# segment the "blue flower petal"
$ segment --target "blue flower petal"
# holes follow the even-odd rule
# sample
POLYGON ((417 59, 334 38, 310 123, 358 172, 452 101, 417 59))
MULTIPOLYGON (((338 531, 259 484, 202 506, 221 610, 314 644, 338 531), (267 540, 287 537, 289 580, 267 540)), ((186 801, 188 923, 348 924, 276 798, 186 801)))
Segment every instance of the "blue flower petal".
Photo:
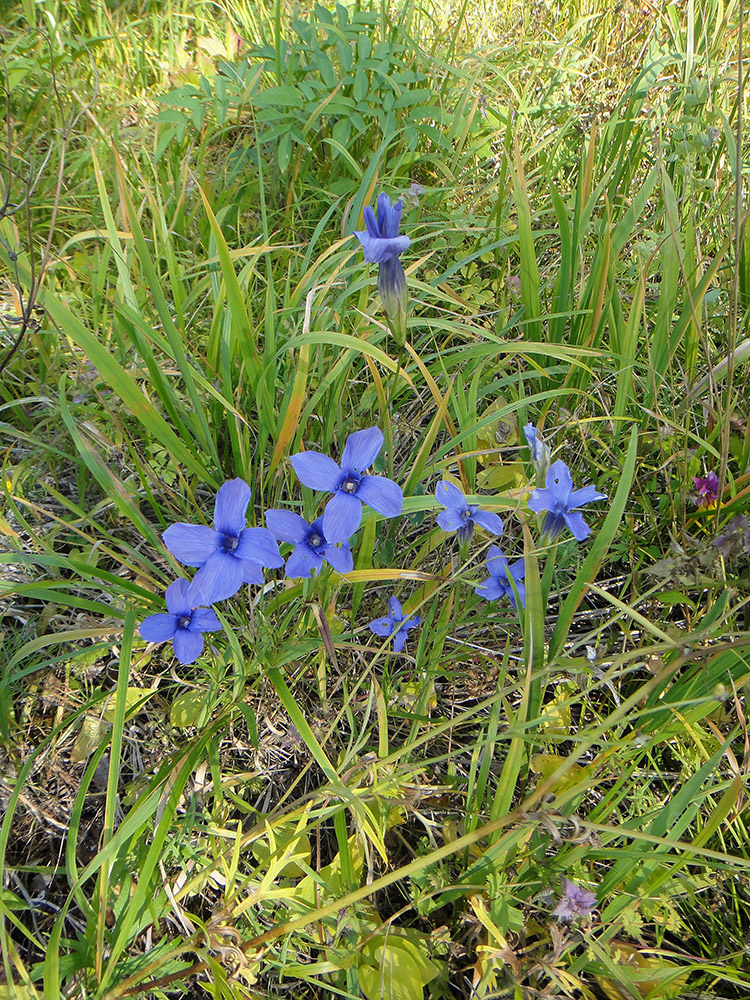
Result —
POLYGON ((576 540, 581 541, 585 539, 592 531, 585 522, 582 515, 578 511, 562 512, 562 518, 576 540))
MULTIPOLYGON (((516 588, 522 607, 525 607, 525 588, 524 584, 520 582, 516 582, 516 588)), ((515 609, 517 606, 515 596, 513 593, 512 588, 509 587, 507 592, 511 604, 515 609)))
POLYGON ((373 620, 369 623, 369 627, 372 632, 379 636, 386 637, 390 636, 393 632, 396 624, 390 617, 384 617, 373 620))
POLYGON ((458 511, 464 511, 468 509, 468 505, 465 497, 462 491, 453 484, 447 481, 442 481, 437 485, 435 496, 438 502, 444 507, 458 511))
POLYGON ((140 634, 145 641, 158 643, 172 639, 177 629, 178 616, 174 614, 157 613, 149 616, 140 624, 139 629, 140 634))
POLYGON ((436 519, 437 523, 444 531, 449 532, 457 531, 464 526, 466 522, 459 511, 455 509, 448 509, 438 514, 436 519))
POLYGON ((568 499, 568 505, 571 509, 580 507, 586 504, 599 500, 607 499, 607 496, 598 492, 592 484, 576 490, 572 491, 568 499))
POLYGON ((339 490, 329 501, 324 511, 323 520, 324 534, 327 541, 331 543, 347 541, 356 531, 361 523, 362 505, 357 496, 339 490))
POLYGON ((359 239, 363 249, 366 262, 379 264, 379 265, 395 259, 409 248, 411 240, 406 236, 398 236, 392 239, 379 238, 375 240, 367 231, 356 231, 354 235, 359 239))
POLYGON ((370 467, 383 447, 384 439, 382 431, 376 426, 353 433, 349 436, 345 445, 341 465, 343 471, 348 473, 353 471, 360 474, 370 467))
POLYGON ((245 528, 240 534, 238 543, 232 554, 236 559, 254 562, 267 567, 281 567, 285 563, 279 552, 278 544, 271 532, 267 529, 259 527, 245 528))
POLYGON ((551 511, 546 515, 543 526, 543 531, 548 534, 551 540, 557 537, 564 529, 566 523, 563 514, 551 511))
POLYGON ((248 484, 239 478, 224 482, 216 496, 214 515, 214 527, 219 533, 237 535, 246 525, 246 511, 251 498, 251 490, 248 484))
POLYGON ((392 620, 396 623, 402 621, 403 617, 402 605, 398 599, 393 595, 389 600, 389 613, 392 620))
POLYGON ((473 513, 472 518, 475 523, 491 534, 500 535, 503 533, 503 523, 501 519, 497 514, 479 509, 473 513))
POLYGON ((313 489, 334 492, 337 488, 342 479, 342 470, 330 457, 316 452, 301 452, 290 457, 290 461, 298 477, 303 484, 313 489))
POLYGON ((268 527, 278 540, 298 544, 304 540, 310 529, 310 525, 299 515, 291 511, 271 509, 265 512, 264 516, 268 527))
POLYGON ((374 210, 369 206, 363 207, 363 217, 367 232, 363 235, 367 235, 373 239, 381 239, 383 235, 377 220, 374 210))
POLYGON ((529 509, 537 513, 544 511, 553 511, 557 501, 556 497, 550 489, 540 488, 536 488, 533 492, 528 502, 529 509))
POLYGON ((390 224, 392 211, 390 197, 383 191, 379 196, 377 202, 377 221, 379 230, 381 237, 396 236, 398 232, 397 228, 394 233, 390 224))
POLYGON ((242 561, 242 582, 248 584, 262 586, 264 582, 263 571, 261 566, 258 562, 242 561))
POLYGON ((193 605, 191 605, 188 597, 189 581, 183 578, 179 578, 171 583, 166 591, 165 596, 166 605, 169 612, 173 615, 181 616, 190 615, 193 605))
POLYGON ((211 556, 195 576, 190 586, 189 597, 195 606, 204 604, 208 605, 231 597, 241 588, 243 581, 243 561, 230 554, 223 552, 218 552, 211 556))
POLYGON ((554 497, 555 501, 561 504, 567 504, 572 490, 572 479, 569 468, 564 461, 559 460, 551 465, 547 473, 545 484, 550 494, 554 497))
POLYGON ((356 494, 357 498, 386 517, 394 517, 400 514, 403 506, 403 493, 400 487, 393 481, 384 477, 374 476, 362 476, 356 494))
POLYGON ((528 423, 523 429, 526 440, 531 453, 532 461, 536 461, 538 454, 538 446, 537 431, 535 427, 532 423, 528 423))
POLYGON ((323 556, 310 548, 307 544, 303 542, 295 547, 286 564, 285 575, 290 578, 306 578, 312 576, 313 571, 319 571, 323 562, 323 556))
POLYGON ((167 548, 177 560, 187 565, 197 567, 202 566, 217 549, 219 544, 219 535, 211 528, 201 525, 195 525, 179 522, 167 528, 163 533, 162 538, 167 548))
POLYGON ((188 629, 192 631, 197 631, 201 632, 208 631, 216 631, 221 629, 221 623, 213 610, 208 608, 197 608, 192 611, 191 620, 188 629))
POLYGON ((390 206, 385 216, 385 227, 381 226, 381 230, 387 238, 394 238, 398 236, 399 229, 403 210, 403 202, 400 198, 394 205, 390 206))
POLYGON ((475 589, 476 594, 486 600, 491 601, 497 600, 506 592, 493 575, 480 583, 475 589))
POLYGON ((408 633, 403 627, 396 632, 393 644, 393 648, 395 652, 401 652, 404 648, 408 633))
POLYGON ((498 579, 503 580, 507 578, 508 560, 497 545, 492 545, 488 551, 486 562, 488 572, 494 577, 498 579))
POLYGON ((340 573, 345 574, 351 572, 353 568, 353 556, 351 550, 347 544, 340 547, 335 545, 326 545, 323 555, 324 560, 333 568, 340 573))
POLYGON ((175 634, 173 642, 175 655, 180 663, 185 664, 189 664, 198 659, 202 652, 204 647, 204 639, 201 632, 192 631, 188 629, 178 629, 175 634))
POLYGON ((513 578, 517 582, 524 578, 525 574, 525 559, 521 557, 508 566, 509 573, 513 578))

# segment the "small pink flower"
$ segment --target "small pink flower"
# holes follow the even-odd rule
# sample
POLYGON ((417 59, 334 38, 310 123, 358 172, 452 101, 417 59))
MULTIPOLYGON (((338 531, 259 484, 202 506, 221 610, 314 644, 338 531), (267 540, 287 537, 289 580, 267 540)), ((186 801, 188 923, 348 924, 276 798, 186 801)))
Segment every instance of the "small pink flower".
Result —
POLYGON ((716 473, 712 471, 705 477, 693 477, 693 482, 697 492, 696 501, 699 508, 709 508, 715 505, 718 499, 718 477, 716 473))

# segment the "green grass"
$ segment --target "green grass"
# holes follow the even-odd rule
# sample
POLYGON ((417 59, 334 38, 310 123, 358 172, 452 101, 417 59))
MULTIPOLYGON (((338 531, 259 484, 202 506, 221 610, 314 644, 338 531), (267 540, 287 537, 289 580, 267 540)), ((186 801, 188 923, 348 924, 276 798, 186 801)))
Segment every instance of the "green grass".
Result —
POLYGON ((746 236, 737 211, 746 100, 738 78, 740 3, 614 4, 597 1, 322 5, 51 2, 10 6, 1 33, 6 88, 0 180, 0 416, 3 502, 0 513, 0 998, 249 997, 499 997, 642 998, 747 996, 750 855, 747 848, 748 542, 750 447, 745 331, 749 305, 746 236), (183 570, 160 537, 172 522, 210 523, 216 488, 237 476, 252 486, 249 524, 262 527, 264 510, 286 506, 311 520, 322 512, 321 495, 300 486, 287 458, 306 447, 339 457, 349 434, 376 425, 386 437, 374 470, 404 485, 404 515, 395 523, 366 512, 349 574, 288 581, 279 570, 216 608, 223 626, 191 666, 139 638, 137 624, 164 609, 164 589, 183 570), (526 560, 526 611, 476 596, 491 538, 480 531, 463 548, 436 525, 435 486, 446 475, 504 517, 503 552, 526 560), (354 233, 381 190, 404 199, 409 312, 406 349, 395 346, 354 233), (537 483, 521 428, 532 420, 581 486, 591 483, 609 498, 585 509, 590 538, 546 540, 526 501, 537 483), (394 593, 421 622, 401 656, 366 627, 394 593), (598 896, 593 916, 565 923, 553 915, 567 878, 598 896), (720 474, 722 506, 699 509, 691 477, 720 474))

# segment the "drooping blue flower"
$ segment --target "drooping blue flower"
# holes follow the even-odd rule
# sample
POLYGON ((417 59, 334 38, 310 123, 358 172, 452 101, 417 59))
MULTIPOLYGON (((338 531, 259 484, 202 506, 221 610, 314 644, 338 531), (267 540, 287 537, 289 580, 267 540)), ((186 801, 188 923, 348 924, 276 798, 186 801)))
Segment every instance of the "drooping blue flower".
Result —
POLYGON ((366 230, 354 232, 362 245, 366 262, 379 264, 378 288, 384 310, 397 345, 403 346, 406 335, 407 290, 405 273, 399 257, 410 245, 410 237, 398 235, 403 206, 402 199, 392 205, 389 196, 382 192, 377 201, 377 214, 368 206, 362 209, 366 230))
POLYGON ((393 481, 384 477, 363 474, 364 470, 370 467, 383 446, 383 435, 377 426, 354 433, 348 437, 343 453, 341 466, 328 456, 314 452, 302 452, 291 456, 290 460, 301 482, 312 489, 331 491, 333 496, 326 505, 322 522, 324 538, 330 543, 345 542, 355 533, 361 522, 362 504, 366 504, 386 517, 394 517, 401 513, 403 502, 402 489, 393 481))
POLYGON ((419 615, 404 616, 401 605, 397 598, 394 596, 389 599, 389 615, 369 622, 369 629, 378 636, 387 637, 395 634, 393 646, 396 652, 402 652, 408 635, 408 631, 420 625, 421 619, 419 615))
POLYGON ((246 512, 251 496, 250 486, 238 477, 223 484, 216 496, 213 528, 180 522, 167 528, 162 537, 165 544, 174 557, 187 566, 200 567, 191 584, 190 599, 196 605, 200 603, 210 604, 233 596, 244 583, 263 584, 262 567, 279 567, 285 564, 271 531, 261 527, 246 528, 246 512))
POLYGON ((172 639, 174 652, 180 663, 187 664, 194 662, 202 653, 204 646, 203 632, 219 631, 221 625, 214 611, 208 608, 194 607, 188 595, 190 584, 186 579, 177 579, 166 589, 165 598, 168 613, 158 613, 148 616, 139 627, 140 634, 148 642, 160 643, 172 639))
POLYGON ((447 509, 437 516, 437 523, 446 532, 456 531, 460 543, 468 542, 473 534, 475 525, 479 525, 492 535, 501 535, 503 531, 503 522, 499 516, 474 504, 469 505, 462 491, 450 482, 443 481, 437 485, 435 496, 438 502, 447 509))
POLYGON ((493 545, 489 548, 486 560, 486 567, 490 575, 475 588, 475 593, 486 600, 493 601, 505 596, 509 598, 511 605, 516 608, 516 599, 511 582, 511 577, 515 584, 522 607, 525 607, 525 587, 521 581, 525 575, 525 561, 522 557, 510 564, 498 546, 493 545))
POLYGON ((577 885, 568 878, 564 878, 564 892, 556 908, 552 911, 552 915, 561 920, 569 920, 575 917, 589 917, 596 907, 597 903, 596 894, 577 885))
POLYGON ((338 546, 327 541, 324 533, 322 516, 310 524, 294 512, 282 510, 270 510, 265 512, 265 519, 271 531, 279 540, 295 544, 295 548, 287 560, 285 574, 289 578, 308 577, 320 570, 324 561, 341 573, 349 573, 353 568, 353 558, 348 542, 338 546))
POLYGON ((577 490, 573 489, 571 474, 565 462, 558 459, 548 470, 546 478, 546 488, 536 488, 529 499, 529 508, 536 513, 547 511, 542 530, 553 539, 567 526, 575 538, 580 541, 586 538, 591 532, 577 509, 591 502, 608 498, 590 485, 577 490))
POLYGON ((532 423, 528 423, 523 429, 526 440, 530 450, 532 463, 536 470, 539 482, 543 481, 549 468, 551 460, 551 450, 532 423))

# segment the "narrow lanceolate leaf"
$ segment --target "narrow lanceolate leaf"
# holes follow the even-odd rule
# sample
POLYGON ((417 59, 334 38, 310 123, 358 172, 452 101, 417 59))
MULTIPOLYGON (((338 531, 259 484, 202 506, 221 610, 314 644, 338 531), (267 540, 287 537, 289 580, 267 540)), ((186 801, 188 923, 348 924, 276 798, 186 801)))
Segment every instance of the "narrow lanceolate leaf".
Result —
POLYGON ((521 300, 523 304, 526 336, 533 341, 541 341, 541 306, 539 292, 539 275, 531 222, 531 213, 526 182, 518 142, 516 138, 515 155, 516 169, 513 175, 513 188, 517 214, 520 260, 521 300))
POLYGON ((285 415, 279 432, 269 468, 269 474, 273 473, 286 453, 297 431, 299 424, 299 419, 305 395, 310 362, 310 344, 303 344, 299 351, 296 364, 296 373, 290 396, 285 406, 285 415))
POLYGON ((229 249, 218 221, 201 187, 198 187, 214 240, 216 244, 226 292, 227 306, 230 312, 233 337, 238 345, 245 365, 252 390, 255 392, 261 377, 262 365, 254 338, 253 328, 245 306, 244 297, 238 281, 229 249))

